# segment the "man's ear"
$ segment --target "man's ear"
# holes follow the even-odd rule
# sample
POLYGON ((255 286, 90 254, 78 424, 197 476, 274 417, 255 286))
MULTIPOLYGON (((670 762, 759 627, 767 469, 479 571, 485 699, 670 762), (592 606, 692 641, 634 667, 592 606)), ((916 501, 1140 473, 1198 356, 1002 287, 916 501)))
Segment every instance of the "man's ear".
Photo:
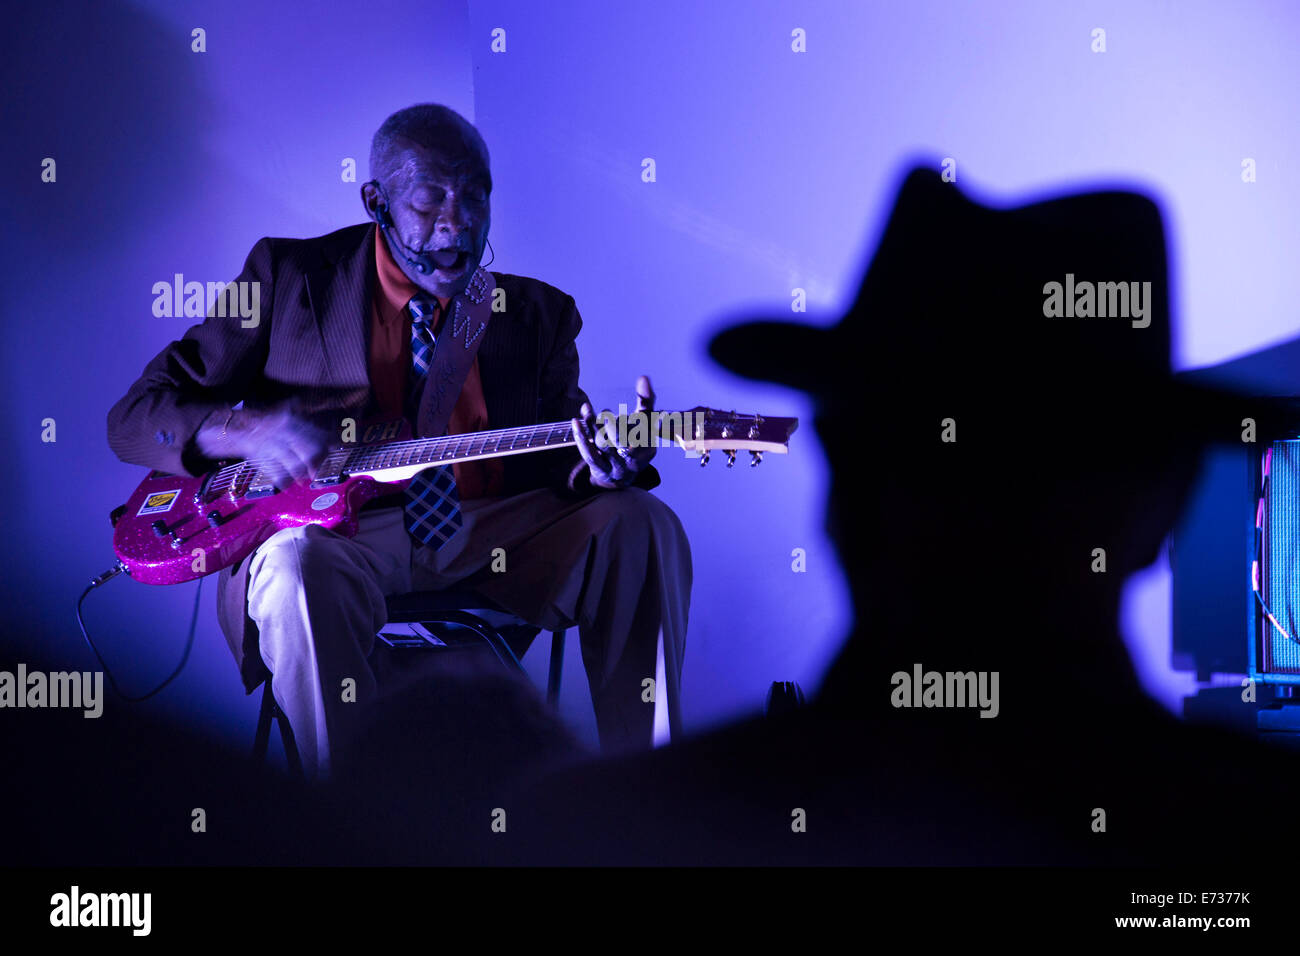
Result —
POLYGON ((372 179, 362 184, 360 188, 361 200, 369 218, 378 222, 383 213, 387 211, 387 203, 381 191, 377 180, 372 179))

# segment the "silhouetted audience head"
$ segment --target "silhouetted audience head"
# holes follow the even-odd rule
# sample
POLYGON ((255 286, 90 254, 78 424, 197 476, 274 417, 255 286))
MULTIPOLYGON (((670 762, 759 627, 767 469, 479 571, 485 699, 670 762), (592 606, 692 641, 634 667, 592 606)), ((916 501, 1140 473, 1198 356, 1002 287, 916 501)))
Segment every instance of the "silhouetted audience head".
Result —
POLYGON ((490 834, 493 823, 509 826, 509 815, 516 807, 509 797, 536 778, 589 755, 524 676, 504 670, 496 660, 476 653, 408 651, 403 676, 395 678, 380 699, 367 707, 360 731, 340 744, 337 759, 339 772, 329 789, 358 808, 355 825, 373 851, 376 863, 413 864, 435 862, 492 863, 490 834))
MULTIPOLYGON (((935 172, 918 168, 907 175, 854 304, 843 320, 828 328, 766 320, 727 329, 710 344, 715 360, 744 376, 790 384, 815 396, 817 428, 832 465, 828 525, 847 571, 860 617, 878 650, 894 644, 905 658, 922 651, 968 656, 973 646, 997 646, 1005 666, 1041 667, 1087 656, 1088 649, 1052 638, 1073 626, 1114 620, 1120 587, 1128 574, 1151 563, 1186 499, 1205 442, 1239 440, 1241 401, 1172 378, 1170 301, 1163 226, 1155 202, 1134 192, 1093 192, 999 210, 974 201, 935 172), (1053 618, 1030 620, 1027 608, 1054 607, 1053 618)), ((1093 641, 1105 666, 1125 660, 1093 641)))

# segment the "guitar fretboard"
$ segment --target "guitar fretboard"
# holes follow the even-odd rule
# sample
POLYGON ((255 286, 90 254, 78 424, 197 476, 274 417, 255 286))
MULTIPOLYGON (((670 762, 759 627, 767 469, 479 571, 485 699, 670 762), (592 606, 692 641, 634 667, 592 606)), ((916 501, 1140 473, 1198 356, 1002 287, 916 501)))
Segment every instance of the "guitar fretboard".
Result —
POLYGON ((363 446, 349 452, 341 464, 343 472, 353 474, 424 464, 452 463, 461 460, 512 454, 575 444, 570 421, 452 435, 434 439, 418 439, 363 446))

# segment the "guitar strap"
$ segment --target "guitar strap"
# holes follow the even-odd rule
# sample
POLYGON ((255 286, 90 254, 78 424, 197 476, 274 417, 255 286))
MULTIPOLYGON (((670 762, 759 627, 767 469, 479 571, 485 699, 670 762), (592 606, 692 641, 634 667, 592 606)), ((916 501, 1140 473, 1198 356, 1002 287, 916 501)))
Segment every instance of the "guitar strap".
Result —
POLYGON ((490 272, 479 266, 464 291, 449 302, 448 311, 436 338, 434 353, 421 395, 416 422, 416 438, 440 438, 446 430, 463 385, 476 356, 491 318, 492 291, 496 283, 490 272))

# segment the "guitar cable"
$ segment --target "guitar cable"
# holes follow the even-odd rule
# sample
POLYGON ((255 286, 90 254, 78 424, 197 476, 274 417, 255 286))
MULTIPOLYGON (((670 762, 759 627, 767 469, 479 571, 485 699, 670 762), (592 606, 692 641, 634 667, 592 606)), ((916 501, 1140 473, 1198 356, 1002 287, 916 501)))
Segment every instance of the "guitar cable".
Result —
POLYGON ((199 578, 189 632, 182 658, 173 672, 157 687, 145 694, 137 696, 127 695, 120 689, 107 664, 90 637, 82 617, 82 604, 90 592, 118 575, 127 571, 125 565, 119 561, 111 568, 92 579, 90 583, 82 593, 76 604, 76 616, 83 637, 102 668, 114 693, 124 701, 134 703, 146 700, 156 695, 169 685, 180 673, 186 665, 192 649, 196 633, 203 579, 199 578))

